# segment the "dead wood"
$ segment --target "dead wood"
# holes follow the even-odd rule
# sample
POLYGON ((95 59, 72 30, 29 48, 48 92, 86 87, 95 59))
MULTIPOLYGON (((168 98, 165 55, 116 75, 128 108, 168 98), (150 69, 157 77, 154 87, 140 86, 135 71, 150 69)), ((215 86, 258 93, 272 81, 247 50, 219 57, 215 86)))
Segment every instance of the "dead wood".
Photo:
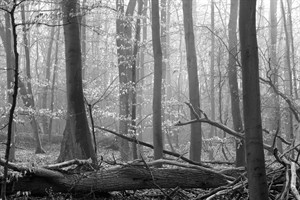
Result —
MULTIPOLYGON (((17 178, 13 176, 8 183, 7 194, 14 194, 18 192, 25 192, 29 191, 32 195, 47 195, 47 191, 66 193, 79 194, 102 193, 114 191, 135 190, 142 189, 165 188, 174 188, 178 187, 183 188, 203 188, 201 189, 215 188, 229 184, 233 180, 232 178, 212 170, 197 166, 181 164, 162 160, 154 162, 161 162, 165 164, 172 165, 172 168, 153 168, 151 163, 148 164, 141 162, 119 165, 111 167, 101 167, 97 170, 89 168, 91 170, 81 170, 78 166, 83 166, 85 162, 77 161, 70 161, 77 167, 68 170, 60 169, 56 166, 51 169, 47 169, 46 167, 35 167, 29 168, 23 167, 19 167, 15 164, 10 163, 9 167, 22 174, 17 178)), ((65 163, 57 166, 67 167, 71 167, 65 163)), ((2 160, 0 160, 0 164, 2 165, 2 160)))

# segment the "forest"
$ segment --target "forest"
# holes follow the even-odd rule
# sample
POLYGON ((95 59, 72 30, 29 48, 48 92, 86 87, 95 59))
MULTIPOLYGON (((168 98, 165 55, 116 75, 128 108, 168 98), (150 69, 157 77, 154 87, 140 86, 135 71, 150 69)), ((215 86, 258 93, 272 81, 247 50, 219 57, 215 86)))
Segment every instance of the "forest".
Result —
POLYGON ((296 0, 70 0, 0 0, 0 113, 0 181, 1 199, 165 199, 170 200, 183 199, 224 199, 277 200, 300 199, 299 189, 300 185, 300 136, 299 132, 300 118, 300 99, 299 38, 300 2, 296 0))

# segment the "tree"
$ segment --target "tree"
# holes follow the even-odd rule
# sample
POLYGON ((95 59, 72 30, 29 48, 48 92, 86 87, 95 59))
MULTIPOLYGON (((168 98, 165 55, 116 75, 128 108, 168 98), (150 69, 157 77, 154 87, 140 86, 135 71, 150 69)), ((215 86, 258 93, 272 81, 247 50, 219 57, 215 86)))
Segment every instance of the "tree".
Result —
MULTIPOLYGON (((243 130, 242 117, 241 118, 240 104, 239 91, 237 79, 237 58, 238 60, 237 51, 237 28, 238 0, 231 0, 230 13, 230 17, 228 27, 229 47, 228 45, 229 53, 228 73, 229 81, 229 85, 231 100, 231 110, 234 130, 239 132, 243 130)), ((237 167, 245 165, 245 152, 244 141, 237 139, 236 142, 236 165, 237 167)))
MULTIPOLYGON (((210 93, 211 113, 211 119, 214 120, 215 120, 215 32, 214 34, 215 28, 215 19, 214 9, 215 5, 214 0, 211 0, 211 42, 210 61, 210 93)), ((210 127, 210 132, 209 137, 212 138, 215 136, 216 128, 213 126, 210 127)), ((210 143, 210 147, 209 158, 211 160, 213 160, 213 152, 212 143, 210 143)))
MULTIPOLYGON (((187 67, 188 71, 189 89, 189 98, 190 102, 196 113, 200 116, 200 104, 199 85, 197 67, 197 60, 195 46, 194 32, 193 27, 192 4, 192 0, 182 0, 183 6, 184 25, 185 37, 186 49, 187 67)), ((190 152, 190 159, 196 161, 201 161, 202 138, 201 127, 201 123, 192 123, 191 126, 190 152)), ((191 110, 190 115, 192 120, 197 118, 191 110)))
POLYGON ((79 29, 78 19, 76 11, 76 7, 78 2, 77 0, 70 0, 68 1, 62 1, 63 22, 64 26, 65 49, 66 69, 67 104, 67 116, 63 139, 61 145, 60 155, 59 156, 58 161, 62 161, 77 158, 90 158, 94 161, 96 161, 96 152, 94 151, 91 134, 89 128, 84 104, 84 100, 82 82, 82 70, 81 49, 79 29))
MULTIPOLYGON (((5 20, 5 24, 4 26, 1 22, 0 27, 0 33, 6 55, 6 70, 7 90, 7 103, 11 105, 13 101, 12 93, 14 82, 14 56, 12 46, 12 35, 11 22, 10 17, 8 12, 7 11, 4 15, 5 20)), ((12 133, 11 142, 12 144, 10 152, 9 159, 10 161, 15 160, 15 122, 13 122, 12 126, 11 135, 12 133)))
MULTIPOLYGON (((274 132, 279 131, 280 125, 280 108, 279 97, 275 90, 278 90, 278 70, 276 46, 277 46, 277 0, 270 0, 270 27, 269 31, 270 37, 270 68, 271 72, 270 77, 274 86, 276 89, 271 88, 270 111, 270 115, 267 117, 269 118, 268 122, 268 126, 271 133, 276 133, 274 132)), ((277 148, 278 148, 281 153, 282 151, 282 145, 281 140, 277 140, 277 148)), ((277 134, 280 135, 280 132, 277 134)))
MULTIPOLYGON (((162 121, 162 102, 161 104, 162 98, 162 51, 160 37, 160 25, 159 8, 159 4, 158 0, 152 0, 152 42, 153 46, 154 64, 154 75, 153 98, 152 106, 153 114, 153 135, 154 155, 154 159, 159 159, 163 157, 163 144, 162 121)), ((162 165, 157 165, 160 166, 162 165)))
POLYGON ((241 1, 240 4, 239 24, 240 36, 241 60, 242 61, 243 97, 244 120, 246 144, 247 166, 247 173, 249 185, 249 194, 251 200, 264 200, 268 199, 268 190, 266 178, 264 153, 263 148, 261 113, 260 94, 259 77, 259 70, 258 49, 256 31, 256 0, 251 0, 247 1, 241 1))
MULTIPOLYGON (((117 10, 119 15, 116 21, 116 30, 118 37, 116 38, 118 59, 119 77, 119 130, 122 134, 127 135, 129 128, 130 103, 129 97, 130 91, 130 84, 132 73, 131 67, 132 51, 132 45, 131 43, 132 35, 131 18, 134 12, 136 4, 136 0, 130 0, 127 7, 125 14, 124 11, 124 0, 116 0, 116 4, 117 10)), ((125 161, 129 160, 130 151, 129 144, 126 140, 119 139, 119 143, 121 158, 125 161)))
MULTIPOLYGON (((26 75, 26 81, 24 84, 23 81, 19 80, 20 90, 21 96, 22 94, 22 99, 24 104, 27 108, 35 110, 35 103, 32 90, 31 79, 30 50, 29 45, 30 47, 29 41, 27 37, 27 34, 26 29, 27 29, 26 25, 25 8, 24 4, 22 4, 21 7, 21 15, 23 26, 23 39, 25 56, 26 65, 25 63, 26 75)), ((45 153, 45 151, 42 147, 40 136, 41 130, 36 118, 33 112, 33 114, 29 116, 30 123, 33 131, 35 142, 36 140, 36 148, 35 153, 45 153)))

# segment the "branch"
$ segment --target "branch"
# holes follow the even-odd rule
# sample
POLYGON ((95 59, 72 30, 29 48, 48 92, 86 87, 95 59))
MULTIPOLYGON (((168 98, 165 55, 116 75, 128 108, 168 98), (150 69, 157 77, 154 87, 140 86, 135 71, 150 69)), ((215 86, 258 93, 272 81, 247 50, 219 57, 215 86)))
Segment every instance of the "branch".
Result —
MULTIPOLYGON (((179 122, 174 125, 177 126, 182 126, 194 123, 198 123, 200 122, 209 124, 218 128, 235 137, 239 139, 245 140, 244 134, 241 133, 233 130, 227 126, 223 124, 219 123, 215 121, 213 121, 208 118, 201 118, 199 119, 195 119, 190 121, 184 122, 179 122)), ((272 147, 265 144, 263 144, 264 149, 265 149, 270 152, 273 152, 273 148, 272 147)))
MULTIPOLYGON (((107 129, 103 127, 95 126, 95 128, 111 133, 117 136, 130 142, 133 142, 139 145, 145 146, 150 148, 153 149, 154 149, 153 145, 140 141, 134 138, 128 137, 126 136, 111 130, 107 129)), ((174 156, 183 160, 184 161, 188 162, 188 163, 200 166, 207 168, 211 168, 211 167, 200 162, 196 162, 189 159, 185 157, 180 154, 166 150, 163 150, 163 153, 174 156)))

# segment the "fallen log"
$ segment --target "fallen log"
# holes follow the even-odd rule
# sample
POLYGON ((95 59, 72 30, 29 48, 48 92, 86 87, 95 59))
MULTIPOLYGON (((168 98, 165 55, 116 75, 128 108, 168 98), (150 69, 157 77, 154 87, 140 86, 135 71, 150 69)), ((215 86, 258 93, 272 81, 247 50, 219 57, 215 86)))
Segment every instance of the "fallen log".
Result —
MULTIPOLYGON (((162 188, 174 188, 178 187, 183 188, 203 188, 201 189, 215 188, 226 185, 231 182, 226 175, 203 168, 192 168, 173 166, 170 168, 154 168, 144 163, 140 163, 136 164, 132 163, 131 164, 127 164, 110 167, 100 167, 99 169, 87 170, 83 171, 76 168, 76 170, 49 169, 45 167, 34 167, 25 170, 25 168, 21 166, 22 175, 15 178, 11 178, 7 187, 7 194, 14 194, 18 192, 29 192, 33 195, 37 195, 42 196, 47 195, 49 191, 56 193, 89 194, 93 193, 98 194, 114 191, 162 188)), ((12 164, 14 169, 19 171, 16 165, 12 164)), ((79 166, 81 170, 83 165, 79 166)))

